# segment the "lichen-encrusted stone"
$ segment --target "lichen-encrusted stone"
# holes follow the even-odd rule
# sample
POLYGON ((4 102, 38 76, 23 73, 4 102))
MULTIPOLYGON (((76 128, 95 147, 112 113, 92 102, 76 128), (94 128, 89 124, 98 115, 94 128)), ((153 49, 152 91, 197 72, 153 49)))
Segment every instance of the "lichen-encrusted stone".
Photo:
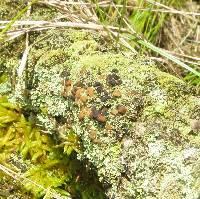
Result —
POLYGON ((79 159, 87 159, 96 167, 100 180, 104 183, 107 194, 110 199, 131 199, 135 198, 146 199, 156 198, 161 199, 197 199, 200 195, 200 130, 198 124, 194 129, 194 122, 200 124, 200 98, 192 95, 190 89, 183 81, 161 71, 151 64, 147 65, 144 58, 137 58, 128 52, 121 52, 110 45, 105 43, 101 37, 91 32, 71 30, 67 31, 49 31, 44 34, 50 37, 40 35, 30 51, 28 62, 28 74, 19 80, 14 93, 10 94, 10 99, 16 101, 22 105, 27 112, 36 116, 38 124, 44 127, 44 131, 52 134, 57 132, 64 127, 75 132, 82 140, 82 151, 79 155, 79 159))

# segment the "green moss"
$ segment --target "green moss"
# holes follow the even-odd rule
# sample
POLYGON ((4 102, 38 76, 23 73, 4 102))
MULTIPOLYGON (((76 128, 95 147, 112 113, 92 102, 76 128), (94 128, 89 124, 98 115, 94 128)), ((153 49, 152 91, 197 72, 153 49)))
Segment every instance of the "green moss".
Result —
MULTIPOLYGON (((16 184, 11 183, 11 179, 2 172, 0 174, 0 178, 4 183, 3 188, 5 193, 11 194, 6 184, 10 184, 13 188, 15 198, 20 192, 15 191, 19 186, 22 194, 26 189, 26 192, 30 192, 35 199, 44 196, 49 191, 58 195, 66 196, 66 198, 76 197, 84 192, 84 194, 91 198, 95 195, 96 198, 104 198, 103 192, 101 192, 101 188, 97 181, 95 183, 95 174, 91 171, 86 171, 83 164, 77 160, 74 151, 80 151, 79 141, 77 137, 73 132, 67 131, 64 128, 60 130, 60 136, 59 140, 61 144, 56 143, 54 139, 43 133, 29 122, 25 120, 18 107, 9 103, 5 97, 1 97, 0 100, 0 163, 18 173, 16 184)), ((23 198, 29 197, 26 193, 23 198)))

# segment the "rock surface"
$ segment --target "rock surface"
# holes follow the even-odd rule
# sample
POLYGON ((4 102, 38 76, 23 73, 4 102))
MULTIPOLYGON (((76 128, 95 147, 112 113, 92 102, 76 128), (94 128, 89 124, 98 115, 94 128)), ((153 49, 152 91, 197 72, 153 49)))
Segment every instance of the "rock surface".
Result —
MULTIPOLYGON (((14 90, 10 96, 10 100, 19 103, 28 114, 30 118, 34 118, 35 122, 44 128, 45 133, 55 134, 65 136, 72 130, 81 138, 81 151, 78 155, 79 159, 87 159, 97 169, 98 175, 105 187, 108 198, 113 199, 130 199, 135 198, 148 199, 155 198, 162 199, 166 198, 171 199, 196 199, 200 197, 200 124, 200 97, 192 95, 192 90, 181 80, 159 70, 145 58, 135 56, 128 52, 116 49, 97 34, 85 31, 57 31, 53 30, 38 36, 29 53, 27 74, 18 79, 14 90)), ((14 58, 6 64, 7 68, 18 65, 18 58, 14 58)))

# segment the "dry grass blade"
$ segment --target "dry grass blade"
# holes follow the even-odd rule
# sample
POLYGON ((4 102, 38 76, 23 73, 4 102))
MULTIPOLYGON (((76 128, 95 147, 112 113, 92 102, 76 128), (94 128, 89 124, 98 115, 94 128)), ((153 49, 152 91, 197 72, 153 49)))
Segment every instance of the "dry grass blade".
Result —
MULTIPOLYGON (((8 41, 16 38, 24 34, 34 31, 43 31, 48 29, 57 28, 72 28, 92 30, 104 32, 107 36, 108 29, 114 32, 119 32, 119 27, 101 25, 93 23, 94 22, 89 23, 73 22, 58 22, 38 21, 16 21, 12 26, 12 27, 31 26, 31 27, 20 28, 8 31, 6 34, 8 38, 7 39, 8 41)), ((128 32, 127 29, 121 27, 120 32, 128 32)), ((0 21, 0 24, 5 24, 9 23, 9 21, 0 21)), ((0 26, 0 29, 2 29, 6 26, 0 26)))
MULTIPOLYGON (((32 25, 34 27, 26 28, 21 28, 16 30, 10 31, 7 32, 7 33, 9 40, 13 39, 19 36, 32 31, 37 31, 46 30, 48 29, 60 27, 63 28, 67 27, 68 28, 77 28, 86 29, 97 30, 106 32, 109 30, 116 38, 119 33, 119 29, 118 27, 110 26, 106 26, 93 23, 85 24, 87 23, 68 22, 57 22, 39 21, 17 21, 12 25, 13 27, 20 26, 28 26, 32 25)), ((138 52, 133 48, 131 46, 125 39, 121 37, 120 39, 119 39, 122 44, 123 45, 129 49, 135 54, 138 52)), ((128 33, 127 29, 123 28, 120 28, 120 32, 123 32, 128 33)), ((4 24, 9 23, 9 21, 0 21, 0 24, 4 24)), ((0 26, 0 29, 2 29, 6 26, 0 26)), ((22 64, 25 59, 22 58, 22 64)))
POLYGON ((20 59, 20 64, 17 70, 17 73, 19 77, 22 76, 23 72, 25 69, 28 57, 29 50, 28 41, 28 32, 25 34, 27 34, 26 37, 26 48, 24 52, 21 61, 20 59))
MULTIPOLYGON (((63 6, 83 6, 83 5, 88 7, 89 8, 96 8, 96 5, 93 3, 78 2, 68 1, 61 2, 57 1, 52 1, 54 2, 48 1, 40 1, 38 2, 43 3, 51 5, 59 5, 59 4, 63 6)), ((196 16, 200 16, 200 13, 192 12, 188 12, 180 10, 173 9, 167 6, 166 9, 151 9, 151 12, 160 12, 173 14, 188 15, 196 16)), ((121 8, 125 5, 114 4, 114 6, 112 1, 103 1, 105 2, 100 2, 99 1, 98 6, 102 8, 113 7, 121 8)), ((150 10, 146 8, 136 7, 136 6, 134 7, 131 5, 127 5, 124 7, 131 9, 145 11, 150 10)), ((158 4, 156 5, 161 5, 165 6, 162 4, 158 4)))
MULTIPOLYGON (((129 41, 122 33, 130 33, 126 35, 134 36, 136 45, 142 45, 163 56, 169 59, 190 71, 194 72, 195 74, 199 75, 199 73, 176 58, 178 57, 173 56, 171 52, 158 48, 145 40, 142 36, 135 31, 131 25, 128 19, 125 19, 121 14, 119 8, 130 5, 131 4, 117 5, 111 1, 101 1, 97 2, 97 4, 89 2, 79 1, 73 1, 49 0, 39 1, 40 3, 53 7, 59 10, 59 11, 64 15, 60 17, 67 19, 67 22, 53 21, 55 22, 43 21, 16 21, 12 26, 13 30, 8 31, 7 34, 10 40, 24 34, 33 31, 40 31, 55 28, 69 28, 88 29, 103 32, 105 36, 111 35, 115 37, 124 46, 129 49, 136 54, 136 50, 130 45, 129 41), (126 29, 120 25, 120 27, 116 26, 108 25, 106 26, 101 24, 95 10, 97 7, 101 7, 112 6, 115 10, 118 15, 126 26, 126 29)), ((175 9, 153 0, 147 0, 148 3, 162 8, 163 9, 157 9, 164 12, 181 14, 185 16, 190 20, 196 21, 195 16, 191 16, 187 15, 188 13, 181 11, 175 9)), ((3 29, 9 21, 0 21, 1 27, 0 25, 0 29, 3 29)), ((194 57, 190 57, 191 60, 199 61, 199 58, 194 57)), ((181 57, 185 57, 188 55, 183 55, 181 50, 181 57)), ((133 6, 136 1, 133 1, 133 6)), ((180 49, 178 45, 175 46, 180 49)))
MULTIPOLYGON (((147 0, 147 2, 157 6, 162 7, 171 12, 172 13, 177 13, 181 14, 187 18, 188 18, 198 23, 199 23, 199 20, 189 15, 184 12, 180 12, 174 8, 172 8, 161 3, 157 2, 153 0, 147 0)), ((199 15, 200 14, 196 15, 199 16, 199 15)))
MULTIPOLYGON (((16 21, 15 24, 12 25, 12 27, 21 26, 35 26, 31 28, 44 28, 48 26, 49 27, 60 27, 75 28, 88 29, 104 31, 107 28, 114 31, 118 31, 120 29, 117 27, 111 26, 99 25, 94 23, 90 23, 86 24, 87 23, 73 22, 58 22, 40 21, 16 21)), ((0 24, 6 24, 10 22, 11 21, 0 21, 0 24)), ((127 29, 123 28, 120 28, 121 32, 128 32, 127 29)), ((5 28, 5 26, 0 26, 0 30, 1 29, 5 28)), ((8 31, 7 33, 11 32, 12 31, 8 31)))
POLYGON ((200 58, 198 57, 196 57, 188 55, 178 53, 170 51, 165 50, 168 52, 177 56, 186 58, 197 61, 200 61, 200 58))
MULTIPOLYGON (((25 46, 25 50, 23 54, 22 58, 20 62, 20 64, 18 68, 17 73, 19 77, 22 76, 24 69, 25 69, 28 57, 29 49, 29 34, 27 31, 26 35, 25 46)), ((31 11, 31 5, 29 1, 28 5, 27 16, 28 19, 30 17, 31 11)))
MULTIPOLYGON (((185 16, 188 15, 196 16, 200 16, 200 13, 190 12, 183 11, 177 10, 173 10, 159 9, 151 9, 151 12, 159 12, 173 14, 177 14, 185 16)), ((149 9, 141 8, 137 8, 142 11, 146 11, 149 9)))

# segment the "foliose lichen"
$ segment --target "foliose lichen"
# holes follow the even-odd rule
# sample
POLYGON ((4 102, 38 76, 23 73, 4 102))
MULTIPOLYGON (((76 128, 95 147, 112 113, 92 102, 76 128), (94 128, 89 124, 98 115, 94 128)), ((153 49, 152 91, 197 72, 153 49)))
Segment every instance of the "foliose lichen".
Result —
POLYGON ((25 75, 18 80, 15 91, 10 94, 10 98, 20 104, 29 117, 34 117, 36 124, 44 127, 44 132, 51 134, 61 134, 65 137, 68 131, 72 131, 81 139, 82 150, 77 154, 80 160, 86 159, 93 164, 97 171, 100 179, 104 184, 108 197, 117 199, 136 198, 169 198, 184 199, 198 198, 200 194, 199 178, 200 130, 198 125, 200 117, 200 100, 198 96, 193 96, 188 86, 181 80, 159 70, 152 64, 145 64, 144 58, 134 56, 130 53, 121 51, 106 43, 100 35, 87 31, 57 31, 53 30, 45 33, 48 37, 44 40, 39 39, 44 35, 39 36, 31 50, 27 62, 28 68, 25 75))

